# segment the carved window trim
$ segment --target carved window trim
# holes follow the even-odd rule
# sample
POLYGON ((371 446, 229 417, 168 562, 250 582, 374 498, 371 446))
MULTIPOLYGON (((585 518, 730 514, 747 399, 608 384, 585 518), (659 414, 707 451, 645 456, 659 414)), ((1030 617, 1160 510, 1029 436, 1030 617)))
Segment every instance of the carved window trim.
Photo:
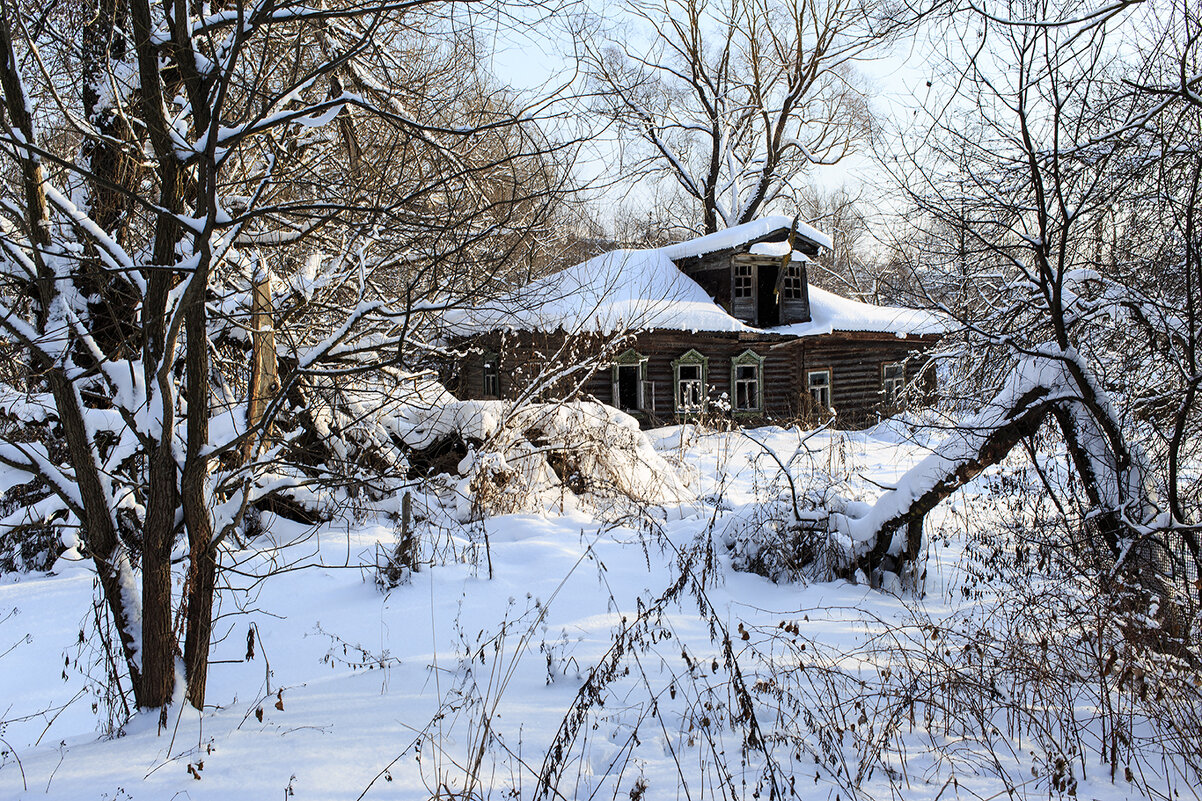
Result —
POLYGON ((751 415, 764 413, 764 388, 763 373, 764 357, 749 349, 731 359, 731 403, 733 413, 751 415), (740 403, 741 398, 750 394, 754 394, 754 404, 740 403), (741 392, 741 385, 752 387, 750 391, 741 392), (752 368, 750 376, 746 375, 746 368, 752 368), (740 378, 740 368, 744 368, 744 376, 740 378))
POLYGON ((672 362, 673 376, 674 409, 677 414, 694 414, 704 411, 708 390, 708 358, 695 349, 691 349, 672 362), (682 367, 686 368, 688 377, 682 378, 682 367))

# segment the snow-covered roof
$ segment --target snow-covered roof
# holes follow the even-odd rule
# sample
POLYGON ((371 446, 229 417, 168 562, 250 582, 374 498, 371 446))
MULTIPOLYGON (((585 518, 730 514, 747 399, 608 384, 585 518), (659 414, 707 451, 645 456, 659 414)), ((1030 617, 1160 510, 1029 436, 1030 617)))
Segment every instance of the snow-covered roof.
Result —
POLYGON ((755 240, 751 225, 766 233, 793 222, 786 217, 770 217, 745 226, 728 240, 720 238, 728 231, 660 249, 613 251, 538 280, 508 296, 474 307, 448 313, 443 317, 452 335, 467 335, 499 330, 563 331, 607 335, 625 331, 660 329, 701 332, 758 332, 800 337, 827 334, 835 331, 892 333, 900 336, 942 333, 946 328, 937 316, 919 310, 877 306, 845 298, 812 286, 809 290, 812 321, 759 329, 746 324, 727 313, 698 283, 684 274, 672 262, 686 252, 697 252, 698 243, 704 242, 705 252, 732 247, 734 239, 755 240))
POLYGON ((721 309, 701 286, 683 274, 662 250, 615 250, 536 281, 509 296, 476 307, 449 313, 445 318, 452 331, 459 334, 478 333, 495 330, 529 330, 611 334, 619 331, 657 328, 696 331, 734 331, 753 330, 721 309))
POLYGON ((925 311, 899 307, 879 306, 849 299, 810 285, 808 289, 809 295, 811 318, 809 322, 788 324, 766 329, 772 332, 800 337, 827 334, 836 331, 893 333, 899 335, 917 335, 946 333, 947 325, 937 316, 925 311))
MULTIPOLYGON (((759 218, 744 224, 735 226, 710 234, 662 248, 670 259, 676 260, 698 256, 739 247, 782 229, 788 229, 793 226, 793 219, 785 216, 776 215, 759 218)), ((828 249, 832 249, 832 242, 829 236, 806 224, 798 221, 796 225, 798 234, 820 246, 828 249)))

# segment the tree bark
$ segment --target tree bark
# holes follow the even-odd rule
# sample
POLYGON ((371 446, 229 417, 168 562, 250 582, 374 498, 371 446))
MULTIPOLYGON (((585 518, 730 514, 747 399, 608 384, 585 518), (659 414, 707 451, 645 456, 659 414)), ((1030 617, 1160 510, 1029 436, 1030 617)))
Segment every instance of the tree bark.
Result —
MULTIPOLYGON (((124 58, 127 44, 121 31, 128 13, 125 0, 100 0, 95 5, 95 13, 82 28, 81 67, 81 96, 85 117, 103 136, 85 138, 81 147, 82 162, 88 167, 88 213, 93 222, 120 244, 124 244, 129 224, 130 198, 140 179, 141 169, 137 161, 126 154, 120 143, 134 143, 134 134, 125 118, 103 100, 107 93, 100 91, 111 79, 111 64, 124 58)), ((139 294, 127 276, 109 270, 101 260, 94 244, 88 244, 81 265, 72 278, 82 294, 93 299, 89 306, 91 335, 106 356, 124 357, 137 352, 140 332, 135 324, 139 294)), ((91 354, 83 353, 85 364, 92 360, 91 354)))
MULTIPOLYGON (((210 385, 205 291, 189 292, 185 311, 185 325, 188 344, 186 363, 186 393, 189 412, 187 422, 187 454, 181 482, 183 512, 190 545, 189 579, 186 583, 187 607, 184 657, 190 703, 198 709, 203 709, 211 631, 211 624, 216 562, 216 554, 212 546, 213 525, 208 502, 208 459, 206 452, 209 431, 210 385)), ((200 279, 199 270, 192 280, 200 279)))
POLYGON ((146 702, 140 706, 159 707, 170 703, 175 679, 175 661, 179 649, 172 627, 170 555, 176 534, 176 513, 180 506, 179 467, 174 456, 175 390, 171 371, 178 331, 167 318, 167 297, 176 276, 168 266, 176 263, 176 249, 183 233, 177 216, 184 208, 186 173, 175 152, 168 120, 165 115, 163 85, 159 70, 160 51, 152 41, 152 22, 148 0, 131 0, 130 9, 138 65, 143 116, 157 160, 161 210, 155 222, 153 264, 148 270, 146 301, 144 305, 144 354, 149 400, 158 405, 160 416, 158 436, 150 442, 147 510, 143 541, 143 600, 146 619, 143 636, 148 672, 146 702))
MULTIPOLYGON (((262 423, 265 411, 279 389, 278 364, 275 342, 272 300, 271 277, 266 273, 256 278, 252 292, 251 336, 252 348, 251 375, 248 388, 247 431, 251 432, 262 423)), ((256 443, 267 437, 268 431, 261 434, 248 436, 243 446, 243 460, 248 461, 255 455, 256 443)))
MULTIPOLYGON (((45 378, 55 402, 78 492, 78 500, 63 496, 79 517, 83 527, 85 543, 96 567, 104 598, 113 618, 138 705, 142 707, 147 696, 143 675, 143 658, 136 635, 140 619, 129 558, 118 536, 111 510, 110 496, 97 467, 95 450, 89 435, 80 398, 75 388, 60 366, 47 360, 38 348, 31 347, 34 364, 45 378)), ((39 303, 37 319, 39 333, 45 333, 46 313, 58 293, 53 272, 45 262, 44 253, 50 242, 50 221, 44 184, 45 176, 39 160, 30 152, 19 156, 28 230, 37 274, 34 293, 39 303)), ((3 89, 4 105, 12 124, 30 145, 36 145, 37 139, 16 65, 9 24, 7 3, 0 3, 0 85, 3 89)))

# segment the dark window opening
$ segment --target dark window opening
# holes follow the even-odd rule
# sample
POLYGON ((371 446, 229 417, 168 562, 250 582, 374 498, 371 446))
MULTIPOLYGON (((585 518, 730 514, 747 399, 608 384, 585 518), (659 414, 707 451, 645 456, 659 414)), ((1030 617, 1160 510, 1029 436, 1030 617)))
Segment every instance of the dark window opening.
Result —
POLYGON ((617 399, 619 408, 623 410, 639 410, 641 407, 639 395, 640 385, 640 365, 635 364, 617 366, 617 399))
POLYGON ((780 324, 780 308, 777 293, 776 281, 779 271, 778 266, 759 265, 759 281, 757 302, 758 310, 756 324, 762 328, 774 327, 780 324))

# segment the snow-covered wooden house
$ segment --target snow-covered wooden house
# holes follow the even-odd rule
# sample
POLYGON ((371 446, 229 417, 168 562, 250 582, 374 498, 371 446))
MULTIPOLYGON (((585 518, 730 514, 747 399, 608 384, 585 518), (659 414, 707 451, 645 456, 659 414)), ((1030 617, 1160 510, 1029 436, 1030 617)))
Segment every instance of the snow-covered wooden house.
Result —
POLYGON ((449 316, 452 337, 471 354, 459 364, 450 384, 463 399, 549 397, 575 393, 615 405, 650 425, 706 414, 726 414, 745 422, 836 414, 836 425, 860 426, 894 410, 903 387, 919 378, 926 356, 943 331, 939 318, 919 310, 876 306, 841 297, 808 284, 807 261, 832 244, 825 234, 785 217, 770 217, 656 250, 616 250, 536 281, 505 298, 449 316))

